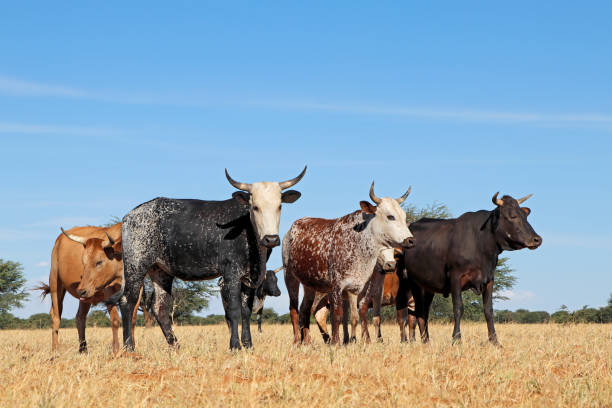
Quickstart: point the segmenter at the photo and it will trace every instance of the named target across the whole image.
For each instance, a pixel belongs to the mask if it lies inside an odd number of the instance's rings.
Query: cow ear
[[[376,212],[376,208],[378,208],[367,201],[360,201],[360,205],[362,212],[366,213],[367,214],[375,214]]]
[[[241,191],[237,191],[232,194],[232,196],[233,198],[245,204],[249,204],[250,198],[250,193],[245,192]]]
[[[289,190],[284,192],[283,192],[281,196],[281,201],[284,203],[292,203],[296,201],[301,197],[301,193],[299,191],[293,190]]]
[[[526,207],[521,207],[521,209],[527,216],[530,215],[531,211],[530,208]]]

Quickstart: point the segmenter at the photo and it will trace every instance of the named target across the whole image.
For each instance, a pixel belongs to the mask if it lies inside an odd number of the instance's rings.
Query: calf
[[[282,266],[274,270],[266,270],[266,277],[263,283],[258,288],[255,293],[255,297],[254,299],[252,313],[256,313],[257,317],[258,332],[262,333],[261,326],[264,303],[266,296],[271,296],[278,297],[281,293],[277,283],[277,279],[276,275],[282,268]]]

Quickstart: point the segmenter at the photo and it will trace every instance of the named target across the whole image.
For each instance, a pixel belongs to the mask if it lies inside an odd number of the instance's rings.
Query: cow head
[[[107,299],[116,292],[120,290],[123,278],[122,245],[121,239],[115,240],[106,233],[107,239],[93,238],[88,238],[79,236],[65,232],[62,227],[62,231],[66,237],[83,245],[84,249],[82,256],[83,271],[83,275],[79,284],[76,290],[81,300],[88,302],[95,303]]]
[[[274,270],[267,270],[265,279],[261,285],[258,289],[257,295],[258,297],[269,296],[277,297],[281,295],[281,292],[278,286],[277,281],[276,273],[278,273],[284,267],[280,267]]]
[[[415,240],[406,223],[406,215],[400,206],[410,193],[411,187],[401,197],[396,199],[388,197],[379,198],[374,193],[374,181],[370,189],[370,198],[377,205],[373,205],[366,201],[361,201],[360,204],[363,213],[368,214],[373,218],[370,221],[373,233],[382,244],[387,247],[394,247],[401,246],[405,248],[412,248],[415,244]]]
[[[498,243],[503,250],[518,250],[526,247],[533,250],[540,246],[542,242],[542,238],[537,234],[527,220],[527,218],[530,213],[530,209],[526,207],[520,207],[520,204],[530,198],[531,194],[517,200],[507,195],[498,200],[498,192],[492,198],[493,203],[497,206],[496,210],[499,215],[497,221],[496,235]]]
[[[385,274],[386,273],[391,273],[395,271],[396,265],[395,253],[396,249],[394,248],[390,248],[384,247],[386,248],[381,249],[377,258],[377,262],[381,269],[381,273]]]
[[[250,209],[250,219],[255,231],[260,245],[270,248],[280,245],[279,228],[281,209],[281,203],[293,203],[301,196],[300,192],[294,190],[282,191],[300,182],[305,173],[306,166],[301,173],[295,178],[287,181],[280,182],[258,182],[250,184],[238,182],[232,179],[229,175],[226,168],[225,173],[229,183],[240,191],[234,193],[233,197],[248,204]]]

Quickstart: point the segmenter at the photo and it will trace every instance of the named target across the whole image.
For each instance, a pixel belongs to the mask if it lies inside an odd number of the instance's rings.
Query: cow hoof
[[[357,341],[356,337],[352,336],[354,337],[351,337],[349,343],[357,343]]]
[[[329,335],[324,333],[323,335],[322,333],[322,337],[325,344],[329,344],[331,340],[330,336]]]

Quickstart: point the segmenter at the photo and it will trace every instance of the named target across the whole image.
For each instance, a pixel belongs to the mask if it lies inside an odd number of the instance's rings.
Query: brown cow
[[[294,342],[310,343],[309,326],[310,316],[316,292],[329,293],[332,316],[332,345],[339,342],[339,326],[343,314],[342,297],[349,294],[358,295],[372,275],[380,249],[401,246],[414,247],[414,241],[405,221],[405,214],[400,205],[408,195],[410,190],[398,199],[377,197],[373,192],[373,182],[370,191],[370,197],[376,206],[364,201],[360,202],[361,210],[336,219],[303,218],[296,221],[284,238],[282,252],[285,271],[285,280],[290,300],[290,313],[294,334]],[[304,288],[304,295],[300,309],[298,326],[297,304],[300,282]]]
[[[44,284],[37,288],[43,291],[42,298],[50,293],[52,302],[50,314],[52,319],[52,351],[57,351],[59,329],[61,320],[63,301],[66,291],[79,300],[79,306],[76,319],[79,341],[79,352],[87,352],[87,347],[85,337],[86,317],[91,306],[103,301],[109,301],[111,297],[121,290],[123,275],[123,268],[121,238],[121,222],[109,227],[98,227],[90,226],[73,228],[60,234],[56,240],[52,252],[49,285]],[[113,352],[117,352],[119,348],[118,329],[121,324],[121,320],[114,304],[108,302],[107,307],[109,312],[113,334]],[[135,321],[136,313],[132,317]]]

